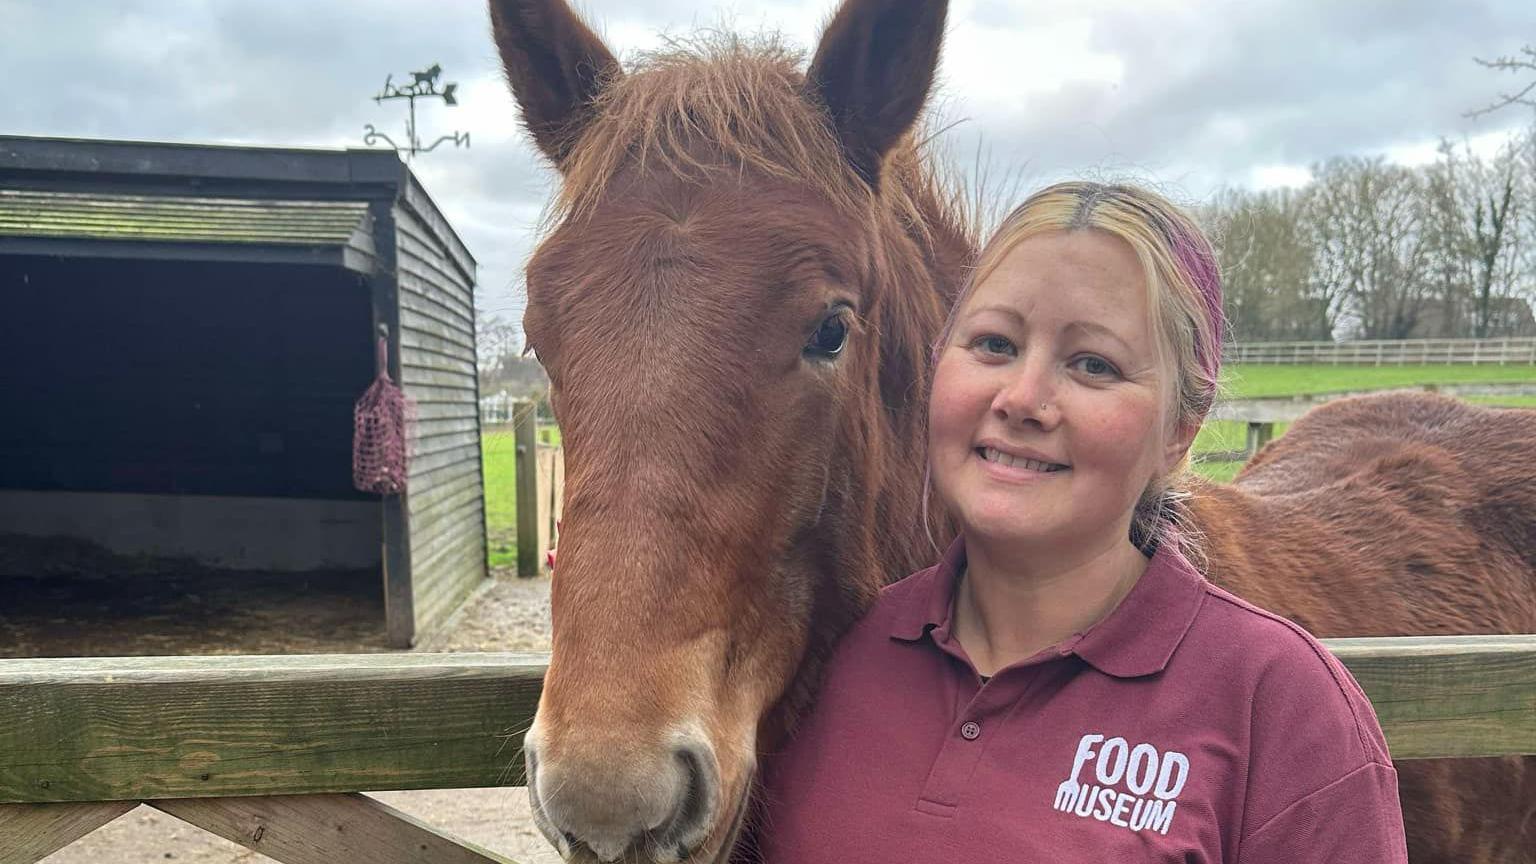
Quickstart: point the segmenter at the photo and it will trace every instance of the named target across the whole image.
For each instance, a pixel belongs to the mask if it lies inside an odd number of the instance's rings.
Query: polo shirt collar
[[[965,565],[966,559],[963,537],[956,536],[936,566],[908,577],[919,581],[906,596],[904,605],[894,617],[891,633],[892,638],[904,641],[917,641],[923,639],[931,629],[949,626],[954,588]]]
[[[1192,624],[1204,596],[1204,579],[1187,559],[1164,543],[1155,553],[1135,586],[1108,617],[1057,646],[1058,652],[1075,654],[1099,671],[1115,677],[1131,678],[1154,674],[1163,670]],[[891,638],[912,642],[927,638],[931,630],[950,631],[954,589],[966,561],[963,537],[957,537],[935,567],[912,576],[920,580],[892,621]]]

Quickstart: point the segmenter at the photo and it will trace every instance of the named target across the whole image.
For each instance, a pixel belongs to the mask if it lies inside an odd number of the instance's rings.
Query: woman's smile
[[[1031,452],[985,445],[975,447],[975,452],[984,464],[984,469],[998,479],[1010,482],[1035,482],[1053,477],[1069,470],[1070,466]]]

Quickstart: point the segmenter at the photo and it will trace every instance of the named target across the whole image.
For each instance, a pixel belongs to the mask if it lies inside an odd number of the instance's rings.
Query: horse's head
[[[656,861],[717,860],[729,845],[744,813],[760,743],[778,737],[809,698],[819,660],[889,573],[911,567],[924,534],[918,516],[927,349],[969,248],[910,141],[934,74],[945,14],[944,2],[849,0],[832,20],[806,73],[789,51],[721,36],[641,61],[627,72],[561,0],[492,0],[493,29],[511,85],[535,142],[563,176],[552,230],[528,263],[525,335],[549,373],[566,455],[564,521],[552,594],[554,647],[536,721],[525,742],[535,819],[567,857]]]

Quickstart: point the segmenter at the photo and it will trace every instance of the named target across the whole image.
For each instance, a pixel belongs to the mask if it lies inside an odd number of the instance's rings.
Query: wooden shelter
[[[474,340],[475,261],[420,183],[393,151],[280,149],[0,136],[0,453],[0,537],[70,537],[118,555],[186,560],[230,570],[303,571],[327,568],[378,568],[382,575],[388,643],[403,648],[446,619],[488,576]],[[418,406],[410,444],[409,489],[400,496],[363,495],[351,486],[352,405],[374,376],[375,339],[387,333],[389,371]]]

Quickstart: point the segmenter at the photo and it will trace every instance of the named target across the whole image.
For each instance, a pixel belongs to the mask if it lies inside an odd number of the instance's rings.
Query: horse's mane
[[[861,180],[839,146],[826,115],[807,98],[802,51],[785,46],[776,33],[747,38],[727,32],[706,30],[686,38],[672,38],[664,49],[635,55],[624,72],[603,84],[586,126],[562,167],[563,181],[550,216],[553,221],[584,214],[627,165],[642,164],[649,170],[666,170],[683,177],[701,177],[727,170],[753,170],[808,186],[837,206],[856,213],[867,209],[880,195],[907,226],[926,243],[930,229],[973,240],[965,199],[954,182],[955,172],[938,170],[911,135],[889,155],[878,193]]]

